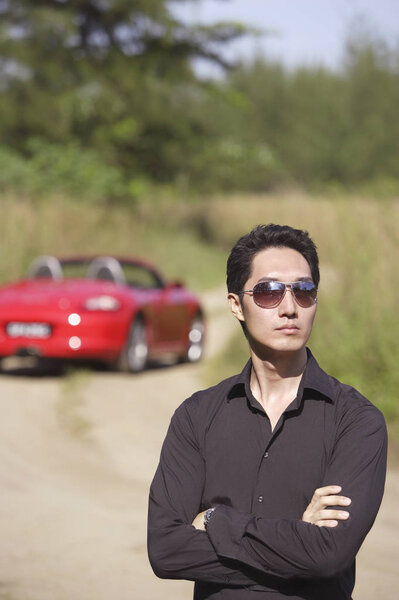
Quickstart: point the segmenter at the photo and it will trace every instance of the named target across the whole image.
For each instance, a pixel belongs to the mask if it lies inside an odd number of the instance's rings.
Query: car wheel
[[[127,341],[125,347],[120,356],[118,365],[120,370],[126,372],[139,372],[144,370],[147,364],[148,358],[148,345],[146,328],[143,320],[141,317],[137,317],[131,324]]]
[[[200,360],[203,354],[205,326],[203,316],[199,313],[192,319],[188,335],[188,346],[183,359],[186,362],[194,363]]]

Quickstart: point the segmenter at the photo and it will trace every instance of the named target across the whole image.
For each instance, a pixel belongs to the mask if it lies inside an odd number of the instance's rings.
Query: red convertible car
[[[204,338],[204,317],[198,298],[179,282],[166,282],[157,270],[145,261],[107,256],[60,258],[43,256],[33,260],[26,278],[0,288],[0,358],[13,355],[66,359],[93,359],[115,366],[124,371],[138,372],[144,369],[150,360],[172,354],[183,361],[194,362],[202,357]]]

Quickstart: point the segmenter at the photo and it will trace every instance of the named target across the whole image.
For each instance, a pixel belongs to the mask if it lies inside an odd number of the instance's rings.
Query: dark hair
[[[237,293],[244,289],[245,284],[251,275],[253,258],[259,252],[270,247],[287,247],[295,250],[302,254],[307,261],[311,271],[313,282],[318,286],[320,278],[316,246],[306,231],[295,229],[289,226],[284,226],[272,224],[266,225],[259,225],[238,240],[232,249],[228,258],[227,265],[227,286],[228,292]]]

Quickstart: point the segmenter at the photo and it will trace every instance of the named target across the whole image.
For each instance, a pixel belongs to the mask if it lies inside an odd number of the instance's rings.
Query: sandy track
[[[182,400],[200,387],[200,367],[183,365],[149,371],[137,377],[112,373],[80,372],[68,377],[18,377],[4,375],[0,377],[0,482],[1,490],[0,513],[0,600],[165,600],[185,600],[191,598],[192,583],[159,581],[153,576],[146,558],[145,538],[148,487],[157,464],[160,447],[173,411]],[[385,500],[376,524],[359,555],[356,600],[396,600],[399,593],[399,576],[396,564],[399,557],[398,522],[399,474],[393,471],[389,474]],[[209,347],[216,351],[231,323],[225,312],[219,312],[216,301],[220,295],[206,297],[213,308],[209,334]]]

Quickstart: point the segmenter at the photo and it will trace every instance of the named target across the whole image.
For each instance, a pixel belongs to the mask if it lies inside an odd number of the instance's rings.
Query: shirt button
[[[263,495],[260,495],[258,498],[258,502],[261,503],[263,503],[264,498]]]
[[[264,458],[268,458],[269,454],[267,451],[264,453]]]

